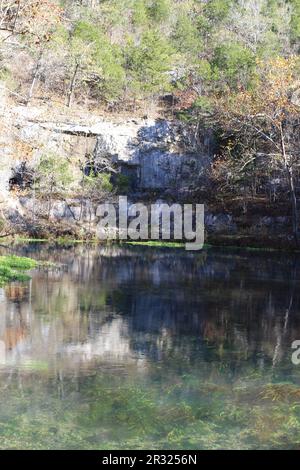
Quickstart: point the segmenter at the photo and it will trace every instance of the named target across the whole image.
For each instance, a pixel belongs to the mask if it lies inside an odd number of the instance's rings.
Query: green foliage
[[[0,218],[0,234],[4,229],[6,224],[5,220],[1,217]]]
[[[138,98],[146,100],[170,91],[170,83],[183,90],[197,89],[203,95],[225,85],[234,90],[238,85],[245,87],[250,83],[256,60],[299,53],[298,44],[300,37],[300,0],[260,0],[256,2],[242,2],[234,0],[177,0],[104,0],[93,2],[75,2],[64,0],[65,14],[51,21],[50,33],[43,39],[43,57],[39,74],[48,91],[52,89],[51,80],[57,84],[57,91],[69,98],[68,105],[77,97],[94,100],[94,104],[100,103],[125,106]],[[36,36],[31,34],[29,39],[24,38],[24,42],[30,43],[31,56],[37,61],[41,51],[41,44],[33,47],[32,40]],[[209,80],[203,79],[202,72],[196,64],[204,59],[210,66],[212,71]],[[42,14],[36,27],[41,33],[45,28],[45,19]],[[47,73],[52,61],[58,72]],[[20,89],[18,82],[15,89]]]
[[[194,103],[193,105],[194,109],[198,109],[197,108],[203,112],[203,111],[210,112],[213,110],[211,101],[210,101],[209,97],[204,96],[200,96]]]
[[[38,263],[34,260],[30,258],[22,257],[20,257],[13,255],[9,256],[1,256],[0,258],[0,262],[2,266],[6,266],[7,267],[22,270],[27,270],[32,269],[37,266]]]
[[[214,73],[212,67],[210,63],[207,59],[202,59],[198,61],[197,66],[197,71],[199,76],[202,80],[203,81],[209,82],[210,80],[214,79]]]
[[[189,16],[185,14],[181,14],[178,19],[173,33],[173,40],[175,48],[181,53],[191,56],[198,56],[203,48],[203,44],[201,38],[197,25],[193,24]]]
[[[157,248],[184,248],[184,243],[176,242],[172,242],[166,241],[168,242],[158,241],[125,241],[126,245],[140,246],[143,247],[143,246]]]
[[[126,52],[127,64],[127,70],[130,86],[138,93],[149,95],[153,95],[160,92],[169,90],[171,81],[169,73],[171,69],[173,50],[169,43],[155,30],[144,33],[139,44],[129,41]]]
[[[38,189],[46,193],[63,192],[68,191],[74,181],[73,171],[73,167],[67,159],[58,155],[54,154],[48,154],[42,156],[40,160],[39,164],[37,168],[37,176],[36,180]]]
[[[148,18],[148,10],[145,4],[145,0],[134,0],[133,8],[132,13],[132,19],[134,26],[143,26],[147,24]]]
[[[262,59],[273,57],[280,55],[281,49],[281,45],[279,40],[277,34],[272,31],[269,31],[265,33],[263,42],[260,45],[257,49],[257,56]]]
[[[4,82],[9,80],[11,84],[11,82],[13,79],[12,75],[10,71],[7,67],[0,67],[0,81],[4,81]]]
[[[211,31],[213,27],[213,26],[209,19],[203,13],[196,18],[196,22],[197,28],[200,34],[204,37],[208,37],[208,36]]]
[[[294,43],[300,39],[300,0],[290,0],[291,5],[292,9],[291,22],[290,20],[291,38]]]
[[[113,188],[113,186],[110,180],[111,180],[111,174],[109,173],[102,173],[97,176],[97,178],[100,182],[101,180],[101,186],[103,190],[107,192],[111,192]]]
[[[130,187],[130,178],[127,176],[122,174],[118,174],[116,178],[116,188],[118,193],[122,194],[126,194],[128,191]]]
[[[88,74],[86,80],[98,89],[103,99],[108,100],[116,98],[121,94],[125,78],[125,73],[122,64],[122,58],[121,49],[116,45],[111,43],[106,35],[96,26],[87,22],[79,21],[76,26],[73,34],[72,45],[72,49],[75,55],[80,53],[81,58],[83,57],[85,61],[84,65]],[[90,79],[89,74],[93,74],[93,80]]]
[[[84,192],[89,194],[91,196],[99,196],[99,194],[111,193],[113,189],[113,186],[111,182],[111,173],[100,173],[96,175],[92,173],[92,174],[88,175],[84,175],[83,182],[83,188]]]
[[[93,24],[83,20],[79,20],[75,25],[72,35],[72,39],[76,40],[77,39],[83,41],[87,46],[90,44],[94,45],[98,45],[101,41],[105,39],[104,33],[98,28]]]
[[[13,256],[0,256],[0,287],[7,283],[13,281],[24,281],[30,278],[23,272],[32,269],[38,266],[38,263],[34,260],[29,258]]]
[[[215,73],[218,74],[220,79],[224,79],[228,86],[236,86],[240,84],[247,86],[251,78],[251,73],[253,72],[255,65],[255,57],[251,51],[239,43],[224,43],[224,44],[217,46],[214,52],[212,63]]]
[[[171,11],[171,4],[170,0],[151,0],[147,3],[149,3],[149,7],[148,8],[150,17],[155,21],[155,22],[160,23],[168,19],[169,16]]]
[[[231,0],[209,0],[206,4],[204,10],[205,14],[209,20],[213,21],[214,22],[218,22],[222,21],[226,18],[229,13],[232,2]]]

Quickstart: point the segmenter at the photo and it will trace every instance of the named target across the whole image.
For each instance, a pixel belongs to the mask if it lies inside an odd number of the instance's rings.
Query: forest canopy
[[[300,0],[173,0],[63,0],[9,0],[1,2],[0,21],[1,38],[0,53],[0,76],[11,89],[30,100],[36,95],[57,96],[71,106],[74,98],[82,102],[86,100],[107,105],[123,104],[138,100],[156,99],[161,95],[171,92],[180,95],[184,92],[189,92],[199,104],[199,97],[209,98],[211,94],[246,89],[255,85],[257,64],[260,60],[297,55],[299,51],[300,29]]]

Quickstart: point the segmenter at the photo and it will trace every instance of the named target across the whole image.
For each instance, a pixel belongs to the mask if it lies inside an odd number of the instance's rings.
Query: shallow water
[[[236,448],[247,449],[300,448],[300,366],[293,365],[291,343],[300,338],[300,308],[299,295],[300,259],[285,254],[211,250],[196,254],[182,250],[135,247],[62,247],[32,244],[16,248],[17,254],[60,263],[60,268],[32,271],[32,280],[22,284],[14,283],[0,290],[0,448],[49,449],[210,449]]]

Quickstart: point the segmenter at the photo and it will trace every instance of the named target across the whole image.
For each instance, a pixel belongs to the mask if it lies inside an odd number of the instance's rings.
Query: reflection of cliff
[[[69,263],[70,257],[61,269],[55,269],[48,272],[41,271],[34,274],[31,282],[24,284],[11,284],[2,291],[1,301],[0,336],[1,345],[0,352],[0,363],[10,365],[50,365],[50,367],[77,368],[91,367],[99,360],[110,363],[115,362],[143,365],[136,354],[131,351],[126,321],[117,315],[107,303],[108,292],[106,286],[100,284],[97,278],[93,279],[92,267],[96,259],[80,256]],[[91,282],[82,282],[90,278]]]
[[[36,252],[38,257],[61,263],[63,268],[34,274],[31,283],[23,285],[12,285],[0,293],[0,340],[5,348],[6,360],[17,364],[39,361],[54,367],[58,366],[66,369],[94,367],[98,362],[121,365],[144,364],[151,359],[168,360],[176,355],[197,361],[219,360],[225,357],[234,365],[250,357],[263,363],[282,360],[285,345],[290,345],[293,339],[300,337],[299,304],[299,293],[294,289],[291,303],[291,284],[296,282],[299,275],[294,259],[289,259],[287,255],[255,255],[227,254],[212,251],[196,254],[190,254],[183,251],[145,249],[141,248],[95,247],[80,246],[67,249],[54,249],[47,247]],[[35,246],[26,248],[24,254],[34,254]]]
[[[29,289],[27,285],[21,284],[13,284],[5,288],[5,290],[1,289],[0,302],[0,308],[1,312],[0,319],[0,342],[1,340],[0,364],[5,362],[8,352],[12,351],[19,347],[26,339],[29,333],[26,318],[26,308],[24,308],[24,303],[27,303]]]
[[[226,356],[226,350],[235,350],[230,360],[251,357],[255,360],[271,362],[274,358],[275,350],[282,339],[282,349],[289,348],[293,339],[299,337],[299,294],[294,293],[292,307],[290,309],[292,284],[296,282],[300,274],[294,259],[284,255],[252,254],[209,252],[192,256],[183,252],[157,251],[147,251],[139,249],[140,256],[133,257],[134,251],[129,250],[127,258],[124,254],[118,266],[118,259],[108,262],[105,271],[107,278],[117,280],[118,288],[112,292],[112,305],[116,311],[124,312],[132,339],[132,344],[135,350],[161,359],[163,353],[166,358],[176,349],[187,356],[195,346],[190,344],[196,336],[199,350],[204,354],[208,351],[222,351]],[[286,325],[286,314],[289,308],[288,322]]]
[[[109,361],[114,360],[119,361],[128,360],[132,354],[130,347],[130,345],[126,323],[120,318],[116,318],[111,321],[104,324],[96,335],[88,340],[80,343],[63,345],[62,352],[76,359],[89,361],[95,358],[105,359]]]

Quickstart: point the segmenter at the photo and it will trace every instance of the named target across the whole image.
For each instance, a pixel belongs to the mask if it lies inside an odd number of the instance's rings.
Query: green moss
[[[127,245],[140,246],[144,246],[156,248],[185,248],[185,242],[180,242],[160,241],[161,240],[155,241],[150,241],[125,241],[124,243]],[[203,248],[203,249],[207,249],[212,247],[211,245],[205,244],[204,243]]]
[[[181,242],[173,242],[165,241],[167,242],[161,241],[126,241],[125,244],[132,245],[137,245],[144,246],[155,247],[160,248],[158,247],[178,248],[184,248],[184,244]]]
[[[25,273],[25,272],[38,266],[38,262],[30,258],[21,257],[13,256],[0,256],[0,285],[3,285],[9,282],[14,281],[25,281],[31,278]]]
[[[40,238],[30,238],[22,237],[18,237],[15,239],[17,242],[30,243],[44,243],[49,241],[49,239],[44,238],[38,239]]]
[[[155,241],[129,241],[109,240],[105,241],[94,238],[90,239],[75,239],[71,237],[61,237],[45,238],[41,239],[37,238],[17,237],[13,239],[12,238],[2,239],[2,244],[11,244],[12,242],[19,243],[50,243],[62,246],[66,245],[87,244],[100,245],[116,243],[115,244],[137,245],[160,248],[166,247],[169,248],[185,248],[185,242]],[[237,244],[227,245],[220,241],[205,243],[203,247],[205,249],[219,249],[228,251],[232,250],[236,251],[237,250],[247,252],[277,252],[300,253],[300,250],[292,247],[283,247],[253,246],[241,245]],[[233,238],[233,244],[235,241]]]

